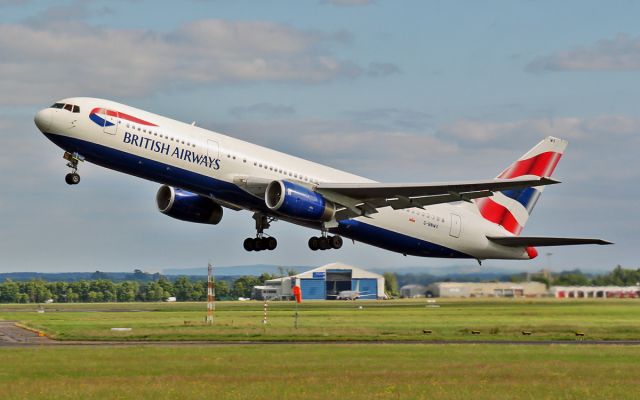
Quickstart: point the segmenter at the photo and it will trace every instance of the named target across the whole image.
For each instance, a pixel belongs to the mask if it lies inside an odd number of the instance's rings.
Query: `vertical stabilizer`
[[[544,186],[514,190],[508,190],[500,192],[496,192],[493,196],[476,200],[476,204],[482,216],[486,219],[503,227],[515,235],[519,235],[526,223],[544,188]],[[497,176],[498,179],[512,179],[520,177],[551,177],[567,145],[567,141],[550,136],[544,139]]]

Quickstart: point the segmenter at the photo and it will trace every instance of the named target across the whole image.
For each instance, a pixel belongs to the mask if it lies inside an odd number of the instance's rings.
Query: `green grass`
[[[637,399],[638,366],[640,362],[640,347],[547,345],[539,346],[452,345],[437,346],[416,344],[384,345],[332,344],[328,345],[133,346],[0,348],[0,398],[5,399],[167,399],[204,398],[229,399],[369,399],[577,399],[594,398]]]
[[[640,304],[634,299],[565,300],[547,299],[493,299],[437,300],[438,307],[430,307],[426,300],[408,300],[343,302],[334,301],[304,302],[299,307],[299,329],[293,329],[294,302],[269,302],[269,322],[265,327],[262,323],[263,306],[261,302],[217,302],[214,326],[202,326],[206,307],[205,303],[158,303],[45,305],[46,313],[38,314],[34,305],[0,305],[0,319],[15,320],[48,333],[51,337],[62,340],[206,340],[233,341],[251,340],[266,341],[315,340],[360,340],[364,341],[393,340],[425,341],[444,340],[575,340],[574,331],[586,332],[586,339],[599,340],[640,339]],[[131,327],[131,332],[111,332],[111,327]],[[108,309],[118,309],[124,312],[94,312]],[[522,330],[534,332],[531,336],[522,336]],[[480,330],[479,336],[469,334],[471,330]],[[431,330],[433,334],[425,335],[422,330]]]

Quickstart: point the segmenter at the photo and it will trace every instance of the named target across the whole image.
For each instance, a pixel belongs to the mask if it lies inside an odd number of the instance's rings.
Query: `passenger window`
[[[73,108],[73,113],[79,113],[80,111],[80,107],[76,105],[74,105]]]
[[[73,106],[70,104],[65,104],[64,109],[66,110],[71,111],[73,110]]]

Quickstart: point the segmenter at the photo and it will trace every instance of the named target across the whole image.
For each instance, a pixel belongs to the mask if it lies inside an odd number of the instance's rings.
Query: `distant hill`
[[[208,270],[204,268],[172,268],[163,270],[162,273],[147,273],[137,270],[133,272],[73,272],[51,273],[27,272],[0,273],[0,283],[10,279],[14,281],[26,281],[34,279],[40,279],[51,282],[73,282],[83,280],[108,279],[116,282],[129,280],[142,282],[156,280],[163,276],[171,280],[181,276],[186,276],[195,280],[205,278]],[[403,268],[373,268],[368,270],[378,273],[391,272],[395,273],[402,277],[401,282],[415,283],[411,281],[430,282],[444,280],[467,280],[471,281],[486,280],[502,280],[520,271],[494,268],[462,267],[434,268],[428,267],[405,267]],[[279,266],[264,264],[232,266],[213,267],[216,279],[231,280],[244,275],[258,276],[266,272],[274,275],[280,273]],[[282,266],[286,270],[294,270],[300,273],[317,267],[315,266]]]
[[[279,267],[286,269],[293,269],[299,273],[315,268],[315,266],[280,266],[264,264],[258,264],[254,265],[234,266],[214,266],[214,276],[234,276],[251,275],[258,276],[264,273],[275,274],[279,273]],[[207,276],[207,270],[206,266],[201,268],[174,268],[162,270],[164,275],[173,275],[178,276],[182,275],[195,276]]]

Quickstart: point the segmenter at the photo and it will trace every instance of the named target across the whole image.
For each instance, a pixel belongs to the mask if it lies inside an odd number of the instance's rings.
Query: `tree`
[[[105,273],[98,270],[97,270],[92,274],[91,278],[92,280],[96,280],[109,279],[108,275]]]
[[[31,280],[25,284],[25,292],[28,296],[30,302],[36,303],[40,303],[44,302],[52,297],[52,295],[44,281],[39,279],[37,280]]]
[[[215,282],[215,298],[219,300],[221,299],[225,299],[229,298],[231,294],[229,286],[227,282],[222,280]]]
[[[554,284],[558,286],[583,286],[588,285],[591,283],[588,277],[579,270],[574,270],[572,271],[567,271],[563,272],[554,280]]]
[[[176,279],[173,285],[174,290],[174,294],[177,301],[187,301],[192,300],[193,296],[194,288],[193,290],[193,285],[190,281],[186,276],[181,276]]]
[[[131,302],[135,301],[139,288],[139,284],[137,282],[129,281],[124,281],[117,285],[116,286],[116,300],[119,302]]]
[[[399,294],[397,277],[394,273],[386,272],[382,274],[385,279],[385,288],[384,290],[388,297],[397,297]]]
[[[9,279],[7,281],[0,285],[0,303],[14,303],[18,302],[19,289],[19,285],[15,282]]]
[[[252,276],[243,276],[234,281],[232,288],[232,294],[234,298],[243,297],[247,298],[251,296],[251,293],[253,286],[259,285],[262,283],[259,278]]]

